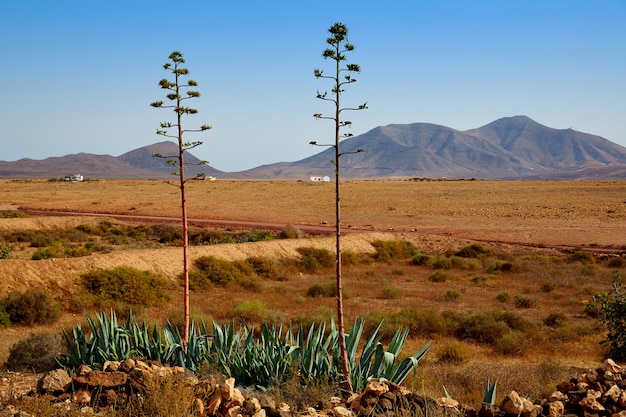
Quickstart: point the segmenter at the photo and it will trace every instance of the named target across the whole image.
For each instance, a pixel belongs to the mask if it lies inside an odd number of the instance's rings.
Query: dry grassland
[[[603,332],[584,312],[586,303],[599,291],[607,290],[621,270],[599,263],[589,265],[565,262],[567,255],[548,246],[562,246],[620,250],[626,248],[626,181],[507,182],[503,181],[370,181],[347,181],[342,187],[343,225],[351,232],[344,235],[344,248],[360,253],[373,253],[372,240],[408,240],[424,252],[444,256],[478,240],[494,250],[494,256],[450,270],[446,282],[431,282],[434,269],[402,263],[370,263],[345,266],[346,308],[349,319],[374,314],[387,315],[403,309],[428,309],[472,314],[495,309],[510,311],[540,323],[549,313],[565,313],[570,331],[584,333],[580,337],[544,327],[532,346],[525,346],[522,353],[502,356],[483,344],[459,344],[458,340],[437,336],[434,348],[421,363],[416,388],[425,383],[427,392],[440,397],[443,383],[455,398],[475,402],[487,378],[496,379],[501,390],[548,389],[553,380],[599,363],[604,355],[598,344]],[[292,181],[189,181],[188,203],[191,219],[241,221],[223,227],[282,227],[288,223],[334,231],[334,185]],[[0,186],[0,206],[12,205],[37,210],[179,218],[179,188],[163,181],[101,181],[81,183],[64,183],[1,181]],[[80,258],[33,261],[14,259],[0,261],[0,296],[11,290],[36,286],[47,289],[61,299],[80,292],[77,275],[90,269],[126,265],[154,271],[176,283],[181,264],[180,247],[120,251]],[[216,288],[192,295],[193,316],[228,321],[235,306],[245,301],[260,299],[275,320],[288,321],[328,314],[334,307],[334,298],[310,298],[305,295],[311,284],[332,281],[333,269],[309,276],[290,268],[282,281],[265,280],[261,288],[246,291],[238,287]],[[296,248],[313,245],[334,250],[332,236],[290,240],[191,247],[192,259],[206,254],[234,261],[252,256],[280,258],[297,258]],[[28,228],[62,228],[101,221],[101,217],[68,216],[19,219],[0,219],[0,232]],[[140,312],[143,317],[156,322],[181,314],[177,304]],[[0,360],[5,359],[10,344],[31,330],[12,328],[1,331]],[[455,346],[465,355],[461,364],[447,364],[437,361],[444,351]],[[417,349],[431,337],[415,334],[404,352]],[[490,265],[509,260],[514,266],[512,271],[487,271]],[[68,314],[60,323],[69,327],[81,319]],[[531,306],[518,307],[513,300],[518,296],[532,301]],[[503,292],[511,297],[507,300],[497,300]]]

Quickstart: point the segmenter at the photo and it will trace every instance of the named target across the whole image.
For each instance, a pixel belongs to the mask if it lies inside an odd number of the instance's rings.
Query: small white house
[[[313,182],[330,182],[330,178],[329,176],[325,176],[313,174],[310,174],[310,181]]]
[[[76,182],[80,182],[84,181],[84,177],[80,174],[78,173],[74,173],[74,174],[70,176],[67,176],[63,179],[66,181]]]

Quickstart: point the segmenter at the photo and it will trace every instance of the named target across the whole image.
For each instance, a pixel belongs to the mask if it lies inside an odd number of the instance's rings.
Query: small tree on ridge
[[[185,173],[185,162],[184,158],[185,152],[202,144],[201,141],[184,142],[183,137],[184,133],[191,132],[202,132],[212,128],[208,125],[202,125],[199,129],[187,130],[183,129],[182,120],[182,115],[198,114],[198,110],[182,105],[187,100],[200,97],[200,93],[189,89],[198,86],[196,81],[189,79],[185,82],[181,78],[188,75],[188,69],[180,66],[185,63],[182,53],[175,51],[168,56],[170,61],[163,65],[164,70],[171,72],[174,78],[172,82],[164,77],[159,83],[161,88],[169,91],[166,96],[171,104],[165,106],[163,101],[151,102],[151,106],[157,108],[172,108],[176,116],[176,122],[161,122],[156,134],[176,139],[178,143],[178,155],[166,156],[156,153],[152,156],[168,159],[168,163],[178,169],[173,174],[179,176],[179,185],[181,196],[181,202],[183,237],[183,244],[184,314],[183,348],[186,353],[189,335],[189,292],[188,229],[185,187],[186,178]],[[169,133],[169,129],[175,129],[175,133]],[[199,163],[206,164],[206,160]]]

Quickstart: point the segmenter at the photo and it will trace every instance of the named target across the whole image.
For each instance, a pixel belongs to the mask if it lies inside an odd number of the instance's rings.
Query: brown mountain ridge
[[[395,124],[377,127],[363,134],[342,141],[341,152],[353,152],[360,148],[365,152],[343,157],[341,161],[342,175],[347,178],[384,178],[397,177],[511,179],[577,179],[626,178],[626,148],[598,136],[569,129],[555,129],[544,126],[525,116],[501,118],[480,128],[463,131],[429,123]],[[177,155],[177,144],[166,141],[133,150],[117,157],[82,153],[48,158],[41,160],[23,159],[13,162],[0,161],[0,178],[34,178],[61,177],[78,171],[88,178],[131,179],[146,179],[169,178],[175,169],[165,159],[155,158],[151,154]],[[191,165],[185,166],[189,177],[201,172],[218,178],[265,179],[307,179],[310,173],[334,176],[334,149],[328,149],[299,161],[270,164],[239,172],[224,172],[207,165],[199,166]],[[201,162],[188,152],[187,162],[196,163]]]

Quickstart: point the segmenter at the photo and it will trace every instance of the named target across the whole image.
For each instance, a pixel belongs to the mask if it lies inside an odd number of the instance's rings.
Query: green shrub
[[[549,293],[556,289],[556,284],[550,281],[545,281],[547,282],[542,283],[540,288],[542,292]]]
[[[347,249],[341,251],[341,256],[342,264],[345,265],[357,265],[361,263],[361,256],[357,253],[351,250]]]
[[[434,282],[438,283],[445,282],[449,280],[453,280],[455,277],[454,275],[450,273],[440,269],[438,269],[432,274],[428,277],[429,282]]]
[[[626,360],[626,287],[620,283],[614,283],[610,292],[603,292],[593,297],[593,301],[589,305],[587,309],[589,314],[594,311],[598,314],[607,330],[607,334],[606,339],[601,343],[608,347],[608,357],[618,361],[622,361]]]
[[[0,218],[24,218],[29,217],[28,214],[22,211],[16,210],[6,210],[8,211],[4,211],[0,212]]]
[[[12,371],[41,373],[53,370],[58,367],[56,360],[59,356],[65,352],[65,346],[61,334],[35,333],[13,345],[9,351],[9,356],[6,362],[3,366]]]
[[[438,355],[437,361],[438,363],[459,365],[465,362],[470,358],[470,354],[465,344],[457,342],[449,343],[444,345]]]
[[[249,301],[244,301],[234,307],[230,314],[233,319],[243,321],[247,323],[272,323],[275,319],[275,315],[268,311],[263,302],[259,300],[247,300]]]
[[[444,295],[444,300],[447,301],[457,301],[461,296],[461,295],[458,291],[452,290],[448,290]]]
[[[411,243],[407,241],[387,240],[389,241],[378,240],[371,243],[374,248],[375,248],[376,252],[373,257],[376,261],[383,262],[390,262],[391,260],[410,259],[415,256],[418,252],[417,248]]]
[[[159,224],[151,226],[151,233],[153,237],[157,239],[161,243],[175,243],[181,241],[183,235],[182,228],[177,226],[165,224]]]
[[[487,280],[485,277],[481,276],[476,276],[471,279],[471,282],[477,285],[485,285]]]
[[[496,300],[503,303],[510,301],[511,297],[509,293],[505,292],[501,292],[496,295]]]
[[[308,273],[314,273],[323,268],[329,268],[335,266],[336,262],[336,255],[326,249],[311,247],[301,247],[296,249],[301,257],[300,264],[304,271]]]
[[[608,268],[623,268],[626,264],[626,260],[623,256],[619,256],[617,257],[613,257],[608,260],[606,264]]]
[[[263,290],[264,286],[263,281],[259,277],[255,276],[247,276],[239,279],[238,284],[240,287],[247,291],[257,293]]]
[[[487,255],[491,253],[491,249],[488,248],[478,243],[474,243],[460,249],[455,255],[460,257],[467,258],[476,258],[482,255]]]
[[[60,256],[59,252],[56,251],[51,248],[47,247],[43,248],[41,248],[36,250],[31,257],[32,260],[41,260],[55,258],[61,257]]]
[[[385,287],[380,290],[382,291],[381,292],[379,298],[387,300],[390,300],[402,298],[403,294],[402,290],[399,289],[394,287]]]
[[[504,261],[498,261],[488,266],[487,271],[491,273],[504,272],[511,272],[515,270],[515,266],[512,262]]]
[[[143,271],[135,268],[124,266],[114,268],[93,270],[81,275],[80,278],[88,293],[92,295],[101,303],[105,301],[111,301],[122,302],[131,305],[153,306],[160,305],[169,300],[170,296],[167,292],[167,281],[153,273],[149,271]]]
[[[567,317],[564,313],[560,312],[551,312],[547,317],[543,319],[543,324],[548,327],[555,328],[563,326],[567,321]]]
[[[39,290],[34,289],[30,289],[23,293],[15,291],[8,294],[4,301],[4,309],[9,316],[11,323],[31,326],[37,324],[48,324],[57,320],[60,315],[59,308],[50,295]]]
[[[270,258],[264,257],[250,257],[245,260],[252,268],[254,272],[257,275],[262,278],[268,279],[277,277],[280,273],[280,269],[276,261]]]
[[[437,311],[430,309],[425,309],[407,308],[391,314],[371,313],[366,316],[366,323],[369,331],[373,330],[382,320],[383,322],[383,328],[392,332],[400,328],[408,329],[411,334],[423,337],[431,337],[435,335],[449,335],[453,330],[454,323],[445,316]]]
[[[199,273],[194,275],[189,277],[191,286],[196,289],[206,288],[215,285],[223,287],[236,282],[241,278],[241,271],[232,263],[228,261],[210,256],[204,256],[199,258],[194,262],[194,266],[198,269]]]
[[[421,252],[417,252],[412,258],[410,262],[412,265],[423,266],[421,265],[426,265],[430,260],[430,256],[426,254]]]
[[[335,297],[336,293],[336,284],[333,280],[332,282],[314,284],[307,289],[306,296],[314,298],[326,298]]]
[[[456,326],[455,335],[461,339],[465,339],[472,340],[480,344],[493,345],[506,334],[512,330],[516,330],[522,332],[526,332],[533,328],[533,324],[522,317],[514,313],[497,310],[492,310],[473,315],[461,316],[456,317]]]
[[[278,236],[283,239],[298,239],[303,237],[303,234],[301,230],[296,226],[290,223],[285,226],[280,232]]]
[[[493,346],[493,349],[496,353],[507,356],[521,356],[532,344],[532,340],[522,332],[518,331],[513,331],[505,334],[497,340]]]
[[[429,261],[430,265],[435,269],[451,269],[453,266],[451,259],[441,255],[439,255]]]
[[[9,259],[11,258],[11,254],[13,250],[12,246],[0,243],[0,259]]]
[[[578,262],[584,264],[582,265],[593,264],[596,262],[594,255],[588,252],[580,251],[578,251],[573,254],[567,258],[567,262],[572,263]]]
[[[516,295],[514,298],[514,303],[515,307],[520,308],[529,308],[533,307],[536,303],[536,299],[523,295]]]
[[[4,300],[0,300],[0,329],[6,328],[11,326],[11,321],[10,316],[8,312],[6,312]]]

